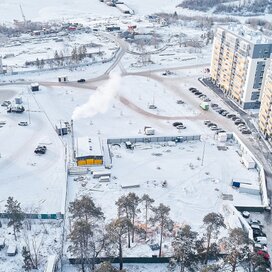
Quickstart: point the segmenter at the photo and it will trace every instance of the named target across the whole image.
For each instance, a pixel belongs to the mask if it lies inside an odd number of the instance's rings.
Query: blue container
[[[237,182],[233,181],[232,184],[233,187],[239,188],[240,186],[240,182]]]

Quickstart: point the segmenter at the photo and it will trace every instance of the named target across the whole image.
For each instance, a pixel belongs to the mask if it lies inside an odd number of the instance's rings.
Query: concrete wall
[[[178,137],[182,137],[184,141],[199,140],[200,140],[201,136],[202,135],[198,135],[186,136],[179,135],[175,136],[148,136],[142,137],[144,136],[138,137],[119,138],[115,138],[107,139],[107,143],[110,144],[118,144],[123,143],[129,141],[132,143],[136,143],[141,142],[145,143],[152,142],[161,142],[176,141],[174,140]]]

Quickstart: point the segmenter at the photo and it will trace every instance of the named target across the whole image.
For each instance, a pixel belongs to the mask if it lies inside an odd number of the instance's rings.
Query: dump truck
[[[209,104],[206,102],[202,102],[201,104],[200,102],[200,107],[204,110],[208,110],[209,108]]]

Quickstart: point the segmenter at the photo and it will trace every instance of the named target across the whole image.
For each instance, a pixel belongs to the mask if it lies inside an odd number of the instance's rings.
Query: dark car
[[[174,122],[172,125],[175,127],[179,126],[183,126],[183,123],[181,122]]]
[[[242,130],[242,134],[250,134],[253,133],[249,130]]]
[[[217,108],[218,106],[218,104],[212,103],[211,106],[213,108]]]
[[[198,90],[196,88],[192,87],[191,88],[190,86],[189,91]]]
[[[34,153],[39,154],[45,154],[47,149],[47,147],[46,146],[42,146],[41,145],[37,146],[37,147],[34,151]]]
[[[80,79],[76,81],[79,83],[83,83],[87,81],[84,79]]]

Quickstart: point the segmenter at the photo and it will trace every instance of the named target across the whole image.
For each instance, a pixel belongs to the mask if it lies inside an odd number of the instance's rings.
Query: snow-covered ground
[[[56,255],[60,254],[61,250],[61,243],[62,221],[41,221],[37,220],[31,223],[31,230],[27,229],[25,225],[22,230],[18,234],[17,241],[15,241],[12,228],[7,226],[7,220],[1,220],[2,224],[2,228],[0,228],[0,238],[5,238],[5,248],[0,251],[0,272],[14,272],[25,271],[22,267],[24,265],[23,261],[22,252],[22,247],[29,245],[31,249],[31,254],[34,254],[34,250],[38,251],[37,252],[39,267],[38,271],[45,271],[40,267],[44,267],[46,263],[48,255]],[[7,252],[8,246],[16,245],[18,252],[16,256],[7,256]]]
[[[23,114],[7,113],[5,107],[1,107],[0,111],[1,115],[0,119],[7,123],[0,128],[0,140],[2,144],[1,147],[0,169],[1,167],[0,188],[0,208],[3,212],[5,203],[8,197],[12,196],[17,200],[22,203],[23,208],[35,208],[41,213],[50,213],[64,212],[64,203],[66,178],[65,165],[64,145],[58,137],[54,129],[54,124],[50,122],[43,110],[32,95],[28,91],[28,87],[22,86],[12,86],[12,94],[23,98],[23,104],[26,110]],[[47,151],[45,155],[38,156],[33,152],[38,145],[47,145]],[[26,121],[30,124],[27,126],[19,126],[18,123],[22,121]],[[6,93],[5,88],[0,88],[1,97]],[[28,103],[30,110],[28,112]]]

